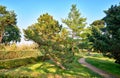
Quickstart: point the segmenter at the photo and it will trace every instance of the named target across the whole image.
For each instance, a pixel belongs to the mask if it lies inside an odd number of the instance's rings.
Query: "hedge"
[[[40,56],[40,52],[38,51],[0,51],[0,60],[12,59],[16,58],[27,57],[33,57]]]
[[[17,67],[22,66],[29,64],[32,64],[37,62],[41,60],[41,56],[37,57],[30,57],[22,58],[12,59],[4,60],[0,60],[0,69],[4,69],[2,68],[7,69],[8,69]]]

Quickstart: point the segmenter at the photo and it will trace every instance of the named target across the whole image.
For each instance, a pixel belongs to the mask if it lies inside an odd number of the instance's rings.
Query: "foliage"
[[[47,14],[45,14],[41,15],[38,19],[38,23],[36,23],[28,27],[28,29],[24,30],[24,34],[26,35],[23,35],[27,38],[25,39],[32,40],[40,45],[46,45],[48,41],[49,42],[52,41],[57,35],[60,31],[61,27],[61,25],[59,25],[59,24],[55,19],[54,21],[53,17]]]
[[[104,24],[101,20],[101,24],[100,22],[99,24],[100,21],[94,21],[96,22],[91,24],[92,26],[92,33],[90,37],[89,35],[89,41],[93,43],[93,45],[94,49],[95,49],[104,53],[105,54],[111,53],[109,54],[112,55],[116,60],[115,62],[120,64],[120,22],[119,24],[120,20],[120,5],[116,6],[118,5],[113,6],[112,4],[111,8],[110,8],[107,10],[105,12],[106,15],[103,19],[106,25],[105,27]]]
[[[41,55],[41,53],[38,48],[38,45],[34,43],[32,44],[27,45],[29,44],[23,44],[19,45],[21,44],[17,45],[18,44],[5,45],[1,44],[1,45],[0,48],[1,46],[0,51],[0,60],[9,59],[19,58],[24,57],[36,57],[40,55]]]
[[[0,50],[3,51],[34,51],[38,50],[38,45],[34,43],[30,44],[17,44],[19,45],[15,44],[7,45],[1,45],[4,46],[4,50]]]
[[[92,44],[92,48],[94,48],[94,50],[99,51],[103,51],[104,48],[104,50],[108,48],[107,46],[106,48],[106,43],[103,42],[104,39],[106,39],[106,37],[102,35],[105,33],[102,31],[104,28],[105,24],[103,20],[98,20],[94,21],[91,25],[91,32],[88,36],[88,39],[91,44]]]
[[[82,39],[78,45],[79,48],[83,51],[84,50],[88,50],[89,53],[92,49],[92,45],[88,38],[89,35],[91,35],[91,27],[86,27],[84,30],[84,31],[81,36],[82,36]]]
[[[76,38],[80,38],[80,40],[83,36],[82,37],[84,29],[84,28],[86,24],[86,18],[81,17],[81,13],[79,13],[79,10],[75,7],[77,6],[73,4],[71,9],[68,15],[68,18],[64,19],[62,19],[62,22],[67,25],[70,29],[72,31],[69,31],[69,33],[72,37],[72,51],[74,55],[75,49],[74,51],[74,46],[77,46],[79,42],[79,40],[73,40]]]
[[[64,19],[62,19],[62,22],[66,24],[72,31],[72,37],[75,37],[81,34],[83,30],[84,26],[85,28],[86,22],[85,24],[86,18],[81,17],[81,13],[79,13],[79,10],[75,7],[77,6],[73,4],[71,9],[68,15],[68,18]]]
[[[91,25],[91,26],[95,26],[97,28],[101,29],[105,27],[105,22],[102,20],[95,20]]]
[[[20,29],[16,26],[10,25],[12,26],[6,26],[4,32],[3,36],[2,43],[9,44],[10,44],[10,42],[16,43],[14,42],[20,42],[21,38],[20,40],[21,36],[20,33]]]
[[[110,51],[113,56],[116,60],[117,61],[115,62],[120,64],[120,4],[118,5],[113,6],[113,5],[107,10],[105,12],[106,16],[102,19],[105,21],[106,25],[106,34],[104,34],[108,37],[106,38],[108,41],[107,45],[109,45]],[[109,49],[106,50],[109,51]],[[104,42],[106,42],[105,40]]]
[[[39,45],[40,50],[44,56],[44,57],[48,57],[53,61],[54,61],[56,65],[57,65],[63,69],[65,69],[65,68],[62,64],[62,63],[66,63],[67,60],[70,60],[71,57],[72,59],[71,52],[67,50],[71,49],[70,48],[68,34],[66,29],[65,28],[61,28],[63,27],[57,22],[59,21],[54,20],[52,16],[51,16],[47,13],[42,15],[38,18],[38,22],[30,26],[25,30],[24,31],[24,32],[26,39],[31,40],[35,42]],[[43,59],[44,61],[44,58]]]
[[[37,51],[0,51],[0,60],[12,59],[17,58],[30,57],[36,57],[40,55],[40,52],[36,50]],[[31,54],[32,54],[32,55],[31,56]]]
[[[0,4],[0,44],[3,38],[3,35],[5,31],[5,27],[8,26],[16,26],[16,13],[15,15],[14,11],[10,11],[6,10],[6,7],[5,6],[1,6]]]

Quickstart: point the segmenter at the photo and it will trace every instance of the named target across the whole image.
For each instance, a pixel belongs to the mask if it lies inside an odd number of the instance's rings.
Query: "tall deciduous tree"
[[[68,18],[64,19],[62,19],[62,22],[66,24],[70,29],[71,31],[72,29],[72,38],[75,39],[77,37],[81,36],[81,35],[83,32],[83,30],[86,24],[86,18],[81,17],[81,13],[79,13],[79,10],[75,7],[77,6],[73,4],[71,9],[68,15]],[[73,46],[72,51],[74,52],[75,41],[74,43],[73,41],[72,46]]]
[[[9,44],[10,44],[11,41],[13,43],[20,42],[21,38],[20,32],[21,33],[19,28],[16,26],[12,26],[14,25],[10,26],[6,26],[5,29],[3,36],[2,43]]]
[[[12,26],[16,25],[16,15],[13,11],[9,11],[5,9],[7,8],[5,6],[1,6],[0,4],[0,43],[1,43],[3,36],[3,35],[5,31],[5,27],[7,26],[11,26],[14,25]]]

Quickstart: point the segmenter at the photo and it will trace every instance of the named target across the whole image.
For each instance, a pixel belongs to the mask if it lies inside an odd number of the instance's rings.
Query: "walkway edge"
[[[78,61],[78,62],[91,70],[97,73],[103,77],[106,78],[117,78],[112,75],[102,70],[97,68],[94,66],[90,64],[85,61],[85,58],[80,58]]]

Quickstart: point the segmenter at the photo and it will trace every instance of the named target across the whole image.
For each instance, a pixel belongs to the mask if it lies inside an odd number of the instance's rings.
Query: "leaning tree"
[[[40,15],[39,19],[38,17],[38,22],[30,26],[26,29],[24,29],[24,34],[26,35],[24,35],[26,39],[31,40],[35,42],[39,45],[40,51],[42,52],[43,56],[43,61],[45,57],[47,57],[51,59],[56,65],[63,69],[66,69],[64,65],[66,64],[64,63],[67,63],[69,59],[71,59],[72,56],[68,56],[72,54],[71,53],[68,48],[69,46],[66,45],[69,43],[67,39],[69,39],[68,37],[67,30],[63,28],[62,27],[54,18],[47,13],[46,14]]]

